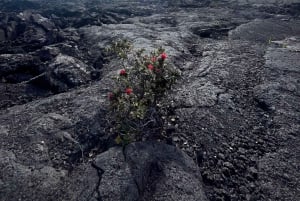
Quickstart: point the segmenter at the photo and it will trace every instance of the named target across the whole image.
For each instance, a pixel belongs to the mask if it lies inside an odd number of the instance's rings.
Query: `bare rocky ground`
[[[145,1],[83,1],[35,0],[21,1],[5,0],[0,2],[0,170],[0,201],[25,200],[76,200],[149,201],[188,200],[235,201],[239,200],[266,201],[300,201],[300,136],[300,2],[296,0],[270,0],[166,1],[153,0]],[[109,60],[102,51],[112,41],[121,38],[129,39],[138,48],[152,49],[162,45],[166,48],[170,60],[182,73],[182,77],[165,98],[171,108],[168,118],[177,120],[171,121],[168,130],[172,131],[169,138],[160,143],[154,141],[134,143],[124,149],[115,145],[109,134],[106,117],[108,106],[107,95],[112,85],[111,77],[119,68],[115,59]]]

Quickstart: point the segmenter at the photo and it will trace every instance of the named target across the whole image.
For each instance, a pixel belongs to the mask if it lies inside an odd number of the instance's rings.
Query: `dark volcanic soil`
[[[1,0],[0,6],[0,201],[20,200],[37,201],[43,200],[144,201],[194,200],[227,201],[300,201],[300,4],[300,0],[187,0],[183,1],[167,0],[128,1],[74,0],[70,1],[48,0]],[[169,61],[182,71],[182,77],[165,98],[171,108],[168,119],[176,119],[167,126],[173,131],[166,143],[148,142],[134,143],[124,149],[115,146],[109,134],[107,119],[108,100],[107,95],[112,85],[112,77],[119,68],[118,61],[105,56],[104,49],[112,41],[120,38],[129,39],[136,48],[152,49],[164,45],[169,56]]]

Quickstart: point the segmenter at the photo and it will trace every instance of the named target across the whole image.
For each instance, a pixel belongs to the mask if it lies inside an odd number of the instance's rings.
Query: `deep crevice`
[[[99,191],[100,184],[101,186],[102,175],[103,175],[105,171],[101,168],[96,165],[97,164],[92,163],[91,166],[95,169],[96,169],[98,176],[98,181],[96,186],[94,190],[90,196],[91,198],[94,194],[95,192],[96,194],[97,201],[103,201],[100,190]]]

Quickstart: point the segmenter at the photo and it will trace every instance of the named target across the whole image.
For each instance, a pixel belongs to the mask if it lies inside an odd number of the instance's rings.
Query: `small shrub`
[[[116,82],[116,86],[108,95],[110,102],[110,120],[112,124],[112,130],[116,135],[116,143],[125,145],[133,141],[141,141],[149,138],[156,134],[161,133],[163,128],[162,113],[163,110],[161,101],[166,91],[170,89],[175,82],[179,75],[179,72],[173,67],[167,64],[168,57],[164,49],[160,48],[147,55],[144,49],[133,51],[132,45],[127,40],[114,42],[107,50],[108,52],[119,56],[122,62],[123,67],[118,72],[118,74],[115,78]]]

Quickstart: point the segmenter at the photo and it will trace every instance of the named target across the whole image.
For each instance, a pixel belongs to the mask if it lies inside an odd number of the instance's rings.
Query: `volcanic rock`
[[[20,200],[157,200],[258,200],[299,200],[299,107],[299,47],[300,21],[299,0],[232,0],[200,1],[196,0],[180,1],[169,0],[125,1],[72,0],[68,1],[24,0],[0,0],[0,196],[3,201]],[[131,144],[123,148],[116,146],[107,117],[109,108],[107,93],[113,90],[113,78],[123,66],[115,57],[106,55],[104,50],[113,40],[126,39],[132,42],[136,49],[145,48],[147,53],[162,45],[168,55],[167,61],[181,71],[181,78],[163,98],[164,102],[169,104],[166,120],[175,119],[166,128],[166,139],[161,142],[140,142]],[[163,141],[173,145],[164,145]],[[197,168],[192,159],[198,164]]]

